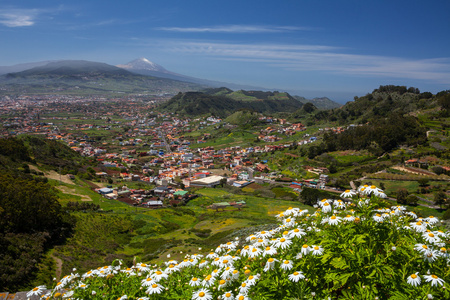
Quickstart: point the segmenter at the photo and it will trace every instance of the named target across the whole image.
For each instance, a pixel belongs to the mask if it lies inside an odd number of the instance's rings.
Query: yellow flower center
[[[192,278],[192,281],[196,282],[198,279],[199,278],[194,278],[196,277]]]
[[[443,247],[443,248],[440,249],[440,251],[444,253],[445,251],[446,253],[447,249]]]
[[[205,293],[204,292],[200,292],[199,295],[200,297],[204,297],[205,295]]]
[[[334,220],[335,218],[336,220],[336,215],[335,217],[334,215],[330,218]]]
[[[422,248],[427,249],[429,248],[425,245],[422,245]]]
[[[242,285],[242,287],[246,287],[246,283],[242,283],[241,287]]]
[[[381,215],[380,214],[376,214],[377,217],[381,217]]]
[[[411,278],[416,279],[418,276],[416,274],[412,274],[411,277]]]
[[[434,234],[433,233],[429,233],[428,236],[430,237],[434,237]]]
[[[152,279],[151,278],[147,278],[146,281],[152,281]]]
[[[308,248],[308,246],[309,245],[305,244],[301,247],[306,248]]]
[[[280,241],[281,243],[282,241],[282,243],[286,241],[286,239],[285,238],[281,238]]]
[[[226,281],[224,280],[220,280],[219,284],[222,285],[226,283]]]
[[[209,275],[204,279],[207,281],[209,281],[212,277],[213,276]]]
[[[226,264],[228,263],[228,260],[224,259],[226,260],[223,260],[223,263]]]
[[[250,249],[249,248],[249,246],[247,245],[243,248],[246,250]]]
[[[245,297],[241,295],[238,299],[239,300],[244,300],[245,298]]]
[[[265,234],[267,232],[263,231],[262,230],[261,234]]]
[[[248,277],[249,280],[251,280],[255,277],[251,275],[251,276]]]
[[[323,206],[327,206],[331,205],[327,202],[323,204],[325,205]]]
[[[345,190],[345,193],[349,193],[351,191],[349,190]]]
[[[257,250],[258,249],[254,248],[253,247],[252,252],[256,252]]]
[[[158,270],[157,272],[156,270],[156,273],[157,275],[161,275],[162,273],[162,272]]]
[[[232,243],[231,242],[227,242],[227,245],[231,245]]]
[[[268,261],[270,263],[271,263],[275,260],[273,258],[269,258]]]
[[[233,274],[237,274],[239,272],[237,270],[233,270]]]
[[[270,246],[267,246],[266,248],[266,252],[267,251],[271,250]]]
[[[146,267],[148,265],[144,264],[141,264],[141,267]]]
[[[37,287],[33,288],[33,291],[38,291],[39,289],[40,288]]]
[[[430,276],[434,279],[438,279],[439,278],[435,275],[432,275]]]
[[[174,268],[174,265],[172,264],[168,266],[170,267],[168,268]]]
[[[231,297],[231,293],[227,293],[224,295],[228,298]]]
[[[286,261],[285,259],[284,264],[289,264],[290,263],[287,259]]]
[[[157,284],[153,284],[152,287],[153,289],[154,287],[154,289],[158,287],[158,285]]]
[[[316,246],[315,245],[314,250],[319,250],[319,248],[320,247]]]

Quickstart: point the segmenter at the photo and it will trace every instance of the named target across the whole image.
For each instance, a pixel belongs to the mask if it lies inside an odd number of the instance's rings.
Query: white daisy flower
[[[31,298],[33,296],[37,296],[41,295],[44,291],[45,289],[46,291],[46,286],[44,285],[40,285],[42,286],[38,286],[34,288],[30,291],[27,294],[27,298]]]
[[[414,249],[417,251],[418,251],[423,254],[431,250],[429,248],[427,245],[423,244],[416,244]]]
[[[293,267],[293,262],[290,260],[285,260],[281,263],[280,267],[281,269],[286,270],[291,270]]]
[[[201,281],[196,277],[194,277],[189,281],[189,285],[195,287],[195,286],[199,286],[201,285]]]
[[[342,220],[342,218],[334,215],[332,216],[328,219],[328,224],[333,225],[338,225]]]
[[[354,191],[350,190],[344,190],[346,191],[341,194],[340,195],[341,198],[351,198],[357,194]]]
[[[307,255],[311,250],[311,248],[306,244],[304,244],[301,249],[301,252],[303,255]]]
[[[289,237],[292,238],[296,237],[299,238],[307,234],[306,233],[303,229],[300,228],[296,228],[294,229],[289,232]]]
[[[211,275],[207,275],[203,281],[202,280],[201,285],[205,287],[209,287],[213,285],[215,281],[215,277]]]
[[[159,282],[162,279],[166,279],[168,278],[168,274],[166,273],[164,273],[160,270],[156,270],[151,276],[151,277],[155,282]]]
[[[438,259],[440,253],[434,250],[430,250],[423,253],[424,257],[425,260],[431,263]]]
[[[327,213],[332,211],[332,206],[329,204],[331,203],[325,202],[322,207],[322,211],[325,213]]]
[[[251,286],[245,282],[244,282],[240,285],[239,290],[239,294],[247,294],[249,289]]]
[[[426,221],[430,223],[431,224],[435,224],[439,222],[439,219],[433,216],[430,216],[426,218]]]
[[[441,242],[441,240],[438,236],[431,232],[424,232],[422,236],[425,240],[427,242],[432,244]]]
[[[149,286],[157,282],[155,281],[149,276],[149,278],[148,276],[145,280],[144,278],[141,282],[141,285],[145,287]]]
[[[346,206],[345,202],[344,202],[340,199],[336,200],[333,203],[334,207],[340,209],[344,209]]]
[[[253,258],[259,256],[262,252],[262,250],[260,248],[251,246],[248,252],[248,256],[249,258]]]
[[[214,253],[216,252],[211,252],[205,257],[208,259],[214,259],[218,257],[218,254]]]
[[[169,274],[173,274],[171,273],[178,272],[180,270],[178,266],[179,265],[174,265],[172,264],[168,266],[164,271],[164,273]]]
[[[383,216],[380,214],[378,213],[376,214],[372,217],[374,221],[379,222],[383,222],[384,220]]]
[[[227,292],[223,294],[224,295],[219,296],[221,300],[235,300],[233,293],[230,291]]]
[[[298,282],[300,280],[305,278],[305,277],[301,271],[298,271],[294,272],[295,273],[289,275],[288,277],[291,281],[296,282]]]
[[[228,279],[232,277],[232,274],[234,270],[234,268],[230,267],[226,267],[222,273],[220,277],[222,279]]]
[[[154,283],[147,288],[146,293],[149,294],[160,294],[164,289],[165,288],[161,285],[160,284]]]
[[[356,218],[352,215],[345,215],[347,216],[342,219],[349,222],[353,222],[355,219]]]
[[[420,285],[421,281],[421,279],[419,275],[418,274],[419,272],[414,273],[416,274],[411,274],[407,279],[407,283],[411,285],[416,286]]]
[[[200,289],[200,290],[193,292],[192,300],[211,300],[213,298],[209,291],[206,289]]]
[[[282,238],[279,239],[272,245],[276,248],[280,248],[284,250],[285,249],[289,247],[292,243],[292,241],[290,239],[282,237]]]
[[[435,275],[426,275],[422,276],[424,277],[426,282],[431,282],[431,285],[434,286],[439,286],[437,285],[443,286],[445,282],[444,280]]]
[[[314,255],[321,255],[323,254],[323,250],[324,250],[321,246],[317,246],[313,245],[314,246],[311,246],[313,256]]]
[[[268,256],[272,256],[277,254],[277,252],[276,248],[269,246],[267,246],[264,251],[262,255],[263,257]]]
[[[247,279],[246,281],[248,285],[252,286],[256,284],[257,280],[259,280],[260,276],[260,274],[255,274],[257,275],[250,275]]]
[[[198,268],[199,267],[201,269],[207,265],[208,265],[208,261],[204,260],[202,260],[199,264]]]
[[[237,300],[250,300],[250,298],[245,294],[240,293],[234,298]]]
[[[272,234],[270,231],[262,231],[258,233],[258,237],[261,238],[266,239],[271,238]]]
[[[80,282],[78,285],[78,288],[82,289],[86,289],[89,285],[83,284],[85,283]]]
[[[275,263],[279,261],[278,260],[273,258],[269,258],[265,265],[264,270],[264,272],[267,272],[269,270],[274,269]]]

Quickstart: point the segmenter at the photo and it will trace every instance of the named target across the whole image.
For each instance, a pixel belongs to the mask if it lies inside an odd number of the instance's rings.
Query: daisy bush
[[[82,274],[74,273],[66,276],[42,297],[49,299],[189,299],[200,300],[223,299],[235,300],[258,299],[450,299],[449,287],[450,275],[450,258],[448,253],[450,234],[444,230],[436,217],[419,218],[401,206],[386,207],[383,191],[373,186],[363,186],[357,191],[347,191],[340,195],[348,200],[321,199],[312,211],[291,208],[278,215],[279,225],[271,230],[256,232],[249,236],[235,239],[220,245],[209,253],[188,255],[181,261],[169,260],[157,266],[139,262],[132,266],[125,266],[119,261]],[[40,286],[29,292],[30,296],[43,294],[44,288]]]

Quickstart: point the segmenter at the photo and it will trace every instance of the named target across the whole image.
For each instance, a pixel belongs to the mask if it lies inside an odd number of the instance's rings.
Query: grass
[[[203,253],[215,247],[232,233],[262,225],[267,226],[275,223],[275,215],[292,206],[306,207],[297,202],[246,195],[233,194],[218,188],[204,188],[195,192],[201,196],[182,207],[158,209],[154,210],[129,206],[116,200],[109,200],[94,192],[86,185],[65,184],[55,180],[50,180],[51,185],[63,187],[74,194],[57,191],[60,201],[63,205],[69,201],[80,201],[81,197],[73,194],[87,195],[107,213],[97,212],[84,213],[78,212],[73,214],[78,220],[73,236],[63,245],[57,246],[51,254],[63,261],[63,274],[70,273],[71,268],[76,268],[82,272],[97,266],[106,264],[117,258],[130,262],[136,256],[143,261],[156,262],[168,254],[181,257],[180,251],[187,251],[198,252],[200,247]],[[247,205],[241,209],[231,207],[219,212],[207,208],[211,203],[244,200]],[[51,275],[55,268],[43,267],[41,277]],[[47,264],[51,264],[51,260],[47,260]]]

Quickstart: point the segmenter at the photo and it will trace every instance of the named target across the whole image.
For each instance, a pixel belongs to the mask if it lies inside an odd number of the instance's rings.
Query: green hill
[[[134,74],[123,69],[106,64],[86,61],[61,61],[59,62],[53,62],[46,65],[15,73],[10,73],[0,77],[0,89],[1,93],[18,93],[49,94],[53,93],[62,94],[93,94],[126,93],[159,94],[164,93],[175,94],[181,91],[198,90],[205,87],[197,84],[156,77],[147,76]]]
[[[401,115],[408,114],[415,114],[419,111],[435,110],[439,110],[443,107],[440,103],[444,101],[447,92],[442,92],[435,95],[428,92],[421,93],[418,89],[411,87],[387,85],[389,86],[381,86],[372,92],[362,97],[355,97],[354,102],[348,102],[343,106],[333,110],[317,112],[314,118],[319,121],[321,120],[335,122],[337,121],[339,124],[362,123],[366,123],[381,118],[385,118],[392,113],[397,113]]]
[[[162,111],[166,111],[175,112],[191,116],[196,116],[208,114],[220,117],[225,117],[238,110],[246,109],[261,113],[290,112],[298,109],[303,105],[293,98],[287,93],[250,91],[229,92],[230,90],[221,87],[221,89],[207,89],[208,93],[194,92],[180,93],[158,108]]]

